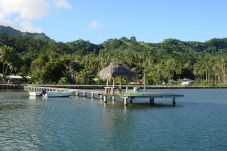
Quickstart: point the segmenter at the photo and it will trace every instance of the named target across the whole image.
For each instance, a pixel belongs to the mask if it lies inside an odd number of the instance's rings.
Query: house
[[[184,78],[181,83],[182,86],[188,86],[192,84],[194,80],[189,79],[185,78]]]
[[[171,79],[170,80],[169,79],[167,84],[170,85],[178,83],[175,81],[176,80]]]
[[[134,80],[129,83],[131,84],[139,84],[143,82],[143,79],[134,79]]]
[[[15,84],[21,84],[23,79],[29,79],[32,77],[28,76],[24,76],[24,77],[16,75],[10,75],[5,77],[7,78],[5,79],[8,79],[8,83]]]

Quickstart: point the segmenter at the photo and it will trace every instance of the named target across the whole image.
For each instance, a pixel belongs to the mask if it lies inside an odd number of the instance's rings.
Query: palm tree
[[[2,65],[2,70],[3,80],[5,80],[6,74],[9,73],[10,73],[17,68],[17,66],[21,63],[21,59],[18,53],[16,53],[12,47],[6,46],[4,46],[0,48],[0,62]]]

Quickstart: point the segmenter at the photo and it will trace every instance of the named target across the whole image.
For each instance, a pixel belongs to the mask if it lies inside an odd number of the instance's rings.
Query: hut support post
[[[121,94],[122,88],[122,77],[121,75],[120,80],[119,91]]]
[[[126,91],[125,89],[126,94],[128,91],[128,82],[129,84],[128,78],[126,82],[127,82],[126,89],[125,87]]]
[[[113,90],[115,87],[115,81],[113,77]]]

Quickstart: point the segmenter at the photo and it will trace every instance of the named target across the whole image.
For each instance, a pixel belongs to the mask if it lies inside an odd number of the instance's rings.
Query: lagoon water
[[[159,90],[149,90],[149,91],[160,92],[178,93],[186,95],[185,97],[176,99],[177,104],[174,108],[171,104],[171,99],[157,100],[158,105],[152,105],[139,103],[130,105],[125,109],[122,102],[116,102],[115,104],[109,103],[106,106],[98,100],[94,100],[76,97],[66,98],[50,98],[47,100],[40,98],[35,99],[28,97],[28,93],[24,91],[0,91],[0,151],[17,150],[64,150],[69,151],[73,150],[86,151],[119,151],[139,151],[163,150],[178,151],[187,150],[222,151],[227,150],[227,89],[173,89]]]

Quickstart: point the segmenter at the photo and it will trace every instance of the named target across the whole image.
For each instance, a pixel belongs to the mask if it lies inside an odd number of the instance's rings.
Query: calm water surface
[[[185,94],[185,98],[178,98],[176,108],[171,105],[171,99],[157,100],[158,104],[153,106],[147,104],[137,103],[124,108],[122,102],[116,102],[115,104],[109,103],[105,106],[98,100],[94,100],[75,97],[67,98],[51,98],[47,100],[40,98],[29,98],[27,92],[21,91],[0,91],[0,151],[17,150],[56,150],[104,151],[135,151],[168,150],[172,151],[195,150],[210,151],[208,150],[221,151],[227,150],[227,89],[181,89],[179,90],[149,90],[156,92],[164,92]]]

